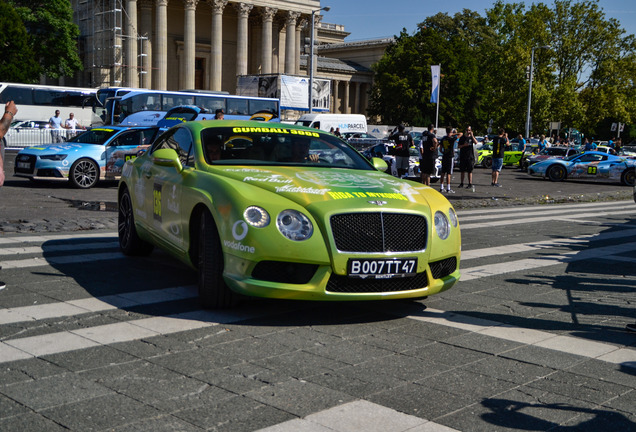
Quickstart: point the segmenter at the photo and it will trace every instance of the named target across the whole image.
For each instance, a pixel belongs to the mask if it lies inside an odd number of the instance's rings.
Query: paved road
[[[195,274],[159,251],[147,258],[129,259],[118,252],[115,232],[108,229],[51,233],[6,233],[0,237],[0,274],[9,286],[0,292],[0,431],[168,431],[380,431],[489,431],[518,430],[559,431],[636,430],[636,336],[622,331],[625,324],[636,320],[635,296],[636,220],[633,200],[569,204],[459,209],[463,240],[462,279],[455,288],[422,301],[362,303],[322,303],[252,300],[229,312],[200,311],[196,301]],[[51,188],[51,194],[74,193]],[[113,192],[107,188],[95,190],[97,194]]]
[[[116,182],[107,182],[89,190],[74,189],[64,183],[34,183],[22,178],[13,177],[13,169],[15,152],[8,151],[5,165],[8,177],[4,187],[0,189],[0,232],[50,232],[116,228]],[[447,195],[457,209],[489,207],[494,206],[528,205],[554,203],[594,202],[601,200],[621,200],[632,199],[632,189],[621,185],[571,181],[560,183],[554,183],[529,176],[525,173],[513,168],[504,168],[501,178],[502,188],[494,188],[490,186],[491,179],[489,170],[476,167],[474,175],[475,191],[455,188],[456,193]],[[455,187],[459,182],[459,174],[454,174],[452,183]]]

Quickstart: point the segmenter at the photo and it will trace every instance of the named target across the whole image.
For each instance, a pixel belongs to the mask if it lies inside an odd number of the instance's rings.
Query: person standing
[[[413,144],[413,140],[411,135],[405,128],[404,124],[399,124],[397,133],[388,138],[396,143],[396,154],[395,152],[397,174],[400,178],[407,174],[408,174],[410,154],[410,148]]]
[[[499,175],[501,170],[503,166],[503,162],[505,150],[505,146],[509,145],[509,141],[506,134],[504,129],[500,128],[498,131],[498,136],[493,139],[492,148],[493,146],[492,163],[492,181],[491,186],[498,187],[502,187],[499,183]]]
[[[461,176],[459,188],[464,187],[464,179],[466,175],[468,181],[467,188],[473,188],[473,170],[475,162],[475,145],[478,143],[473,134],[471,126],[468,126],[464,134],[458,140],[460,174]]]
[[[85,129],[85,127],[81,126],[77,120],[74,116],[74,113],[70,113],[69,118],[65,121],[64,126],[65,128],[69,130],[68,134],[67,135],[68,137],[72,137],[76,135],[77,133],[77,129]]]
[[[224,113],[223,109],[218,109],[215,111],[215,115],[214,119],[217,120],[224,120]]]
[[[538,143],[538,151],[540,152],[546,148],[547,146],[545,135],[541,135],[540,139]]]
[[[4,137],[9,129],[12,122],[18,110],[13,100],[6,102],[4,114],[0,120],[0,187],[3,186],[5,180],[4,161]],[[0,290],[5,288],[6,286],[5,282],[0,281]]]
[[[49,125],[51,129],[51,135],[54,143],[64,142],[63,141],[61,130],[63,128],[62,123],[62,119],[60,116],[60,111],[56,110],[54,116],[49,119]]]
[[[419,147],[421,159],[420,160],[420,170],[422,183],[426,185],[430,185],[430,175],[435,172],[435,164],[438,154],[438,140],[433,132],[435,125],[430,124],[427,131],[423,132]]]
[[[450,127],[446,127],[446,136],[441,139],[440,144],[440,151],[442,154],[442,164],[440,184],[440,192],[444,192],[444,180],[446,183],[446,193],[456,193],[451,188],[450,184],[454,166],[454,151],[456,138],[456,130]]]

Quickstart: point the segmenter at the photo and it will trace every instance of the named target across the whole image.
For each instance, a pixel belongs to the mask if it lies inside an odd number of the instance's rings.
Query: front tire
[[[69,178],[74,187],[82,189],[87,189],[96,185],[99,179],[99,175],[100,171],[98,165],[92,160],[84,158],[77,161],[73,164],[69,172]]]
[[[199,221],[198,264],[198,290],[200,302],[204,308],[213,309],[224,309],[229,308],[237,304],[238,300],[238,295],[228,288],[223,278],[224,260],[219,236],[217,228],[211,215],[207,210],[201,216]]]
[[[118,205],[118,234],[120,247],[123,253],[128,256],[144,256],[150,254],[154,247],[140,238],[137,233],[135,226],[132,202],[128,189],[125,189],[121,194]]]
[[[563,181],[566,177],[566,171],[564,167],[559,165],[554,165],[549,168],[548,167],[547,176],[551,181],[556,182]]]
[[[483,166],[488,169],[492,168],[493,161],[492,158],[489,157],[485,157],[482,161]]]
[[[634,169],[629,169],[625,171],[624,171],[621,178],[621,182],[625,185],[633,187],[636,183],[636,173]]]

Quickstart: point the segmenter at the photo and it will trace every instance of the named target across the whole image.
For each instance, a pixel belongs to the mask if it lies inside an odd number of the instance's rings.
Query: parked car
[[[511,145],[506,147],[504,154],[504,160],[503,162],[504,166],[510,166],[516,164],[522,167],[522,156],[524,155],[524,151],[520,147],[520,143],[514,143]],[[484,144],[478,151],[478,157],[476,165],[480,165],[486,168],[492,168],[492,144]]]
[[[456,213],[447,199],[432,188],[385,174],[386,163],[377,157],[368,161],[346,143],[329,133],[300,126],[282,124],[270,127],[260,121],[189,121],[174,127],[160,136],[146,153],[125,163],[118,193],[120,247],[125,255],[145,255],[157,245],[197,271],[199,296],[204,307],[225,308],[237,304],[239,294],[260,297],[307,300],[382,300],[428,296],[451,288],[459,279],[460,231]],[[330,160],[319,153],[330,153]]]
[[[582,153],[567,157],[563,159],[551,159],[536,163],[528,167],[528,174],[550,179],[552,181],[562,181],[568,179],[577,179],[604,182],[619,182],[626,185],[635,186],[635,174],[636,160],[596,151],[588,151]]]
[[[16,155],[15,164],[15,176],[28,178],[32,180],[45,180],[70,181],[72,185],[78,188],[89,188],[95,186],[99,180],[117,180],[121,174],[122,167],[127,160],[133,159],[150,145],[158,134],[159,128],[155,127],[137,127],[131,128],[114,126],[89,129],[65,143],[29,147],[22,150]]]
[[[549,159],[553,159],[557,158],[560,159],[570,156],[575,155],[581,152],[577,149],[572,147],[560,146],[555,146],[551,147],[547,147],[543,150],[536,154],[531,155],[524,159],[523,164],[523,170],[527,171],[528,167],[533,164],[542,161]]]

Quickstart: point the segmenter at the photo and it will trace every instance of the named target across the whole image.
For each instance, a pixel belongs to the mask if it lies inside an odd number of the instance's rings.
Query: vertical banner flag
[[[440,65],[431,65],[432,85],[432,89],[430,103],[438,103],[439,88],[440,70]]]

